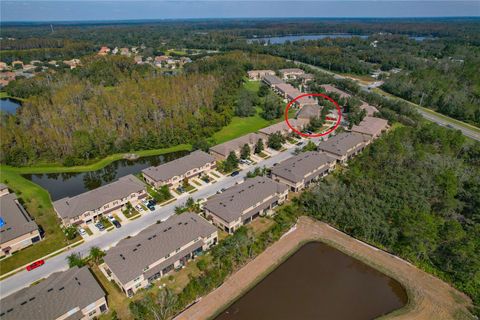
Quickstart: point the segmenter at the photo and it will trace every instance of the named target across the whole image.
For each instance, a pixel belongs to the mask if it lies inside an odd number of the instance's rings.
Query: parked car
[[[135,206],[135,209],[140,212],[141,211],[143,211],[143,207],[139,204]]]
[[[185,191],[185,189],[181,186],[179,186],[179,188],[178,186],[176,190],[180,193],[184,193]]]
[[[238,175],[239,173],[239,171],[235,171],[231,173],[232,178],[233,177]]]
[[[103,231],[105,229],[104,225],[100,222],[98,223],[96,223],[95,226],[99,231]]]
[[[115,219],[112,214],[108,214],[107,216],[110,221],[113,222]]]
[[[155,210],[155,206],[153,205],[149,205],[147,206],[150,211],[154,211]]]
[[[147,206],[149,201],[146,199],[141,202],[146,206]]]
[[[149,201],[149,205],[156,205],[157,201],[156,203],[156,200],[152,199],[150,200]]]
[[[300,142],[296,143],[297,146],[299,146],[303,145],[303,142]]]
[[[112,223],[116,228],[120,228],[121,226],[120,222],[116,221],[118,220],[113,220]]]
[[[86,230],[82,228],[78,228],[78,231],[81,236],[85,236],[87,234]]]
[[[45,264],[45,262],[42,258],[42,260],[39,260],[34,262],[26,267],[26,270],[29,271],[30,271],[39,267]]]

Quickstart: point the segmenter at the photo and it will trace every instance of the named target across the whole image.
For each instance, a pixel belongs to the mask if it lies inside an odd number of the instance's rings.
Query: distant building
[[[280,69],[279,72],[283,78],[284,79],[295,79],[304,74],[306,73],[301,69],[297,68],[290,68],[288,69]]]
[[[81,61],[78,59],[73,59],[69,60],[65,60],[62,62],[71,68],[69,69],[73,69],[75,68],[81,64]]]
[[[53,273],[45,279],[36,284],[22,289],[0,300],[0,318],[3,320],[28,320],[32,319],[43,320],[85,320],[96,319],[103,313],[107,312],[108,308],[105,293],[87,267],[74,267],[66,271]]]
[[[132,175],[127,175],[111,183],[73,197],[67,197],[53,202],[54,209],[64,225],[91,223],[97,221],[105,214],[110,213],[116,210],[120,210],[129,202],[134,206],[142,199],[147,196],[146,187],[139,179]]]
[[[202,151],[197,150],[184,157],[159,165],[160,166],[145,168],[142,172],[146,182],[156,188],[158,188],[164,185],[175,186],[181,183],[186,178],[188,179],[209,171],[214,168],[216,163],[215,158],[211,155]]]
[[[3,62],[0,62],[0,71],[3,71],[8,69],[8,67],[7,63]]]
[[[131,54],[129,48],[120,48],[120,55],[130,56]]]
[[[115,47],[112,51],[111,50],[112,54],[116,55],[119,51],[118,47]]]
[[[318,146],[318,149],[327,153],[331,156],[335,158],[340,163],[344,164],[351,158],[361,152],[366,146],[371,139],[367,136],[362,134],[351,132],[342,132],[330,138],[326,141],[321,142]]]
[[[275,72],[272,70],[252,70],[247,72],[248,74],[249,79],[254,80],[261,80],[264,76],[268,75],[275,76]]]
[[[287,199],[288,191],[288,187],[265,177],[257,177],[248,179],[243,183],[233,186],[222,193],[213,196],[204,203],[204,215],[216,225],[227,232],[232,233],[240,227],[250,222],[254,219],[261,215],[270,215],[272,209],[281,204]]]
[[[99,55],[104,56],[106,55],[111,51],[110,48],[106,47],[107,46],[102,46],[99,51],[98,54]]]
[[[386,131],[388,127],[388,121],[384,119],[373,117],[366,116],[358,125],[353,125],[351,131],[354,132],[369,135],[374,139],[380,136],[382,132]]]
[[[137,54],[134,58],[134,62],[137,64],[141,64],[143,63],[143,59],[142,56],[138,55]]]
[[[13,61],[11,64],[14,69],[19,68],[23,69],[23,65],[24,65],[22,61],[16,60],[17,61]]]
[[[303,189],[313,182],[329,173],[335,167],[336,159],[323,152],[310,151],[308,152],[303,152],[293,157],[288,159],[273,167],[271,171],[271,178],[275,181],[282,183],[288,186],[292,192],[297,192]]]
[[[187,262],[216,244],[218,240],[217,229],[203,218],[196,214],[188,212],[179,215],[175,215],[163,222],[152,225],[143,230],[137,235],[123,239],[114,247],[108,250],[104,259],[104,264],[100,267],[109,280],[113,280],[129,298],[138,290],[144,288],[157,279],[164,276],[173,270],[184,266]]]
[[[262,79],[268,86],[272,86],[283,83],[282,79],[274,75],[273,75],[268,74],[264,75]]]
[[[31,245],[41,240],[42,239],[39,228],[19,201],[14,193],[10,193],[7,186],[3,184],[0,184],[0,257],[6,256]]]
[[[253,150],[258,141],[263,137],[260,135],[255,133],[251,133],[240,137],[215,146],[211,147],[209,152],[218,160],[225,160],[232,151],[238,156],[240,155],[240,152],[243,146],[246,144]]]

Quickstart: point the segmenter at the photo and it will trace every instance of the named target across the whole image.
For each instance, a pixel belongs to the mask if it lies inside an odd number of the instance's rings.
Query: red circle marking
[[[324,136],[332,132],[337,129],[341,121],[342,112],[340,107],[338,103],[327,95],[320,93],[306,93],[296,97],[292,100],[286,105],[285,114],[285,120],[289,128],[293,130],[293,131],[301,136],[310,138]],[[323,133],[315,134],[307,134],[301,132],[295,128],[289,123],[288,114],[289,109],[295,101],[303,97],[308,97],[306,96],[322,97],[332,102],[336,106],[338,117],[336,124],[332,128],[327,131]]]

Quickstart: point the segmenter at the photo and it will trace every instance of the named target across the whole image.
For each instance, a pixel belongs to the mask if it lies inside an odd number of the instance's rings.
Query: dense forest
[[[67,165],[73,165],[83,161],[117,152],[165,147],[192,142],[200,137],[208,137],[228,123],[233,115],[237,95],[245,76],[246,69],[256,67],[263,68],[267,67],[278,68],[286,65],[283,59],[262,55],[248,55],[237,51],[229,54],[205,58],[187,67],[184,73],[173,76],[162,75],[152,67],[135,65],[132,59],[124,57],[91,57],[84,60],[84,66],[74,71],[41,76],[16,82],[6,88],[10,94],[27,98],[17,114],[4,114],[0,125],[2,156],[2,162],[15,165],[31,164],[39,159],[52,162],[60,160]]]
[[[356,159],[349,163],[348,169],[326,179],[300,197],[299,204],[306,213],[327,222],[353,236],[384,248],[455,284],[458,288],[472,296],[478,309],[480,302],[480,207],[480,144],[465,141],[461,133],[445,129],[433,124],[425,124],[415,128],[406,126],[397,129],[374,143]]]

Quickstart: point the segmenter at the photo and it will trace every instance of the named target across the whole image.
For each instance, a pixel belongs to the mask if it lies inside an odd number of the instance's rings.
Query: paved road
[[[475,140],[480,141],[480,133],[470,129],[466,126],[459,125],[458,122],[450,121],[446,118],[437,116],[434,114],[425,111],[420,108],[415,108],[424,118],[428,120],[436,123],[441,126],[453,129],[459,130],[466,136],[470,138]],[[319,71],[333,76],[337,79],[351,79],[353,78],[343,76],[316,66],[304,63],[298,61],[294,61],[296,64],[303,65],[310,67]],[[369,91],[369,85],[357,81],[357,84],[365,91]],[[391,99],[397,99],[388,96],[384,95],[384,97]],[[372,86],[374,87],[378,86],[378,82],[375,82],[376,86]]]
[[[183,206],[188,197],[195,199],[207,198],[223,188],[228,188],[243,180],[247,172],[257,167],[270,167],[274,164],[282,161],[292,156],[292,152],[295,146],[290,146],[287,150],[283,151],[240,172],[240,174],[234,177],[227,176],[214,184],[204,186],[193,194],[184,194],[176,201],[151,212],[144,213],[141,217],[126,224],[120,228],[103,234],[74,248],[49,259],[46,262],[43,266],[30,272],[22,271],[11,276],[5,279],[0,282],[0,298],[4,297],[27,286],[36,281],[46,277],[55,272],[68,269],[68,264],[66,258],[73,253],[78,253],[83,256],[87,256],[91,247],[95,246],[105,250],[113,246],[125,237],[135,235],[145,228],[155,223],[159,220],[165,220],[174,214],[174,206]],[[319,142],[319,138],[314,138],[313,142]]]

